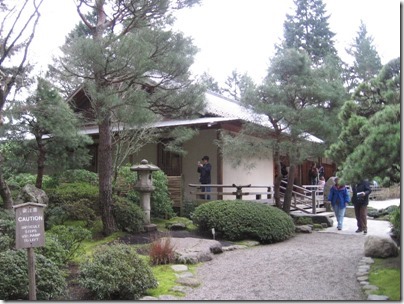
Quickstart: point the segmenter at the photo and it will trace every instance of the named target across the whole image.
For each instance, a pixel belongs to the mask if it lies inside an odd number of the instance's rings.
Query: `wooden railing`
[[[229,185],[221,184],[188,184],[189,187],[194,188],[189,193],[195,196],[195,200],[200,201],[206,201],[219,199],[225,199],[224,196],[229,196],[236,199],[254,200],[266,203],[273,204],[273,194],[271,186],[263,185],[265,186],[246,184],[248,185],[239,185],[233,184]],[[291,206],[296,209],[306,213],[311,213],[316,214],[324,202],[322,189],[320,186],[306,185],[302,187],[293,184],[292,195],[292,201]],[[280,185],[281,199],[283,200],[287,185],[287,181],[282,180]],[[206,187],[210,187],[212,191],[203,191],[201,190]],[[210,196],[209,200],[206,196]],[[256,196],[253,198],[250,196]]]
[[[311,213],[316,214],[318,209],[323,202],[323,197],[322,190],[319,186],[313,185],[305,185],[301,187],[293,184],[292,195],[292,199],[291,206],[305,213]],[[280,187],[281,194],[282,199],[285,191],[286,193],[287,181],[283,180],[282,179]],[[311,212],[307,211],[311,208]]]
[[[272,202],[272,191],[271,186],[265,185],[263,186],[247,184],[248,185],[238,185],[234,184],[230,185],[220,184],[189,184],[189,187],[196,189],[190,192],[190,194],[195,195],[195,200],[206,200],[205,198],[210,195],[210,200],[212,200],[214,196],[218,199],[223,199],[223,196],[231,196],[232,198],[241,199],[253,200],[264,201],[269,203]],[[202,191],[202,187],[206,189],[206,187],[210,187],[211,191],[210,192]],[[252,194],[256,198],[251,198]]]

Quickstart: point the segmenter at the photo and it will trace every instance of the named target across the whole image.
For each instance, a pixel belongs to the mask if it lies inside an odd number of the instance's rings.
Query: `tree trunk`
[[[39,152],[37,163],[37,175],[36,180],[35,187],[39,189],[42,189],[43,178],[44,174],[46,155],[46,149],[45,145],[40,137],[37,137],[36,140]]]
[[[290,212],[291,202],[292,198],[292,194],[294,182],[294,178],[296,169],[296,165],[294,164],[290,164],[288,175],[288,182],[287,187],[285,193],[283,205],[283,211],[285,211],[288,215]]]
[[[99,179],[99,196],[103,227],[103,234],[107,236],[118,230],[112,212],[113,201],[112,196],[112,176],[113,172],[112,163],[112,140],[110,130],[110,122],[109,117],[105,117],[99,125],[99,138],[98,157]]]
[[[8,210],[12,210],[13,205],[13,201],[11,193],[7,184],[4,178],[3,172],[2,167],[3,169],[3,157],[1,153],[0,154],[0,195],[3,201],[3,208]]]
[[[274,196],[275,202],[276,207],[281,208],[282,208],[282,205],[280,199],[280,188],[282,177],[281,172],[280,159],[279,152],[275,151],[274,154],[274,161],[276,169],[275,170],[274,192]]]

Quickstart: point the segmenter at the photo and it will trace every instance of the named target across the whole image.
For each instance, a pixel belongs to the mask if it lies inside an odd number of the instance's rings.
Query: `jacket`
[[[353,193],[352,200],[354,206],[367,206],[369,202],[369,195],[372,191],[370,187],[369,182],[363,180],[357,184],[352,186]],[[356,194],[361,192],[363,192],[366,194],[363,196],[359,196]]]
[[[345,186],[341,186],[337,187],[335,184],[330,190],[330,192],[328,196],[328,201],[331,201],[331,203],[333,207],[336,205],[338,199],[339,201],[339,206],[340,208],[344,208],[346,207],[346,203],[349,203],[350,201],[350,197],[347,189]]]
[[[200,173],[200,177],[199,182],[202,184],[210,184],[211,182],[211,164],[209,163],[207,163],[202,166],[204,167],[198,167],[196,171]]]

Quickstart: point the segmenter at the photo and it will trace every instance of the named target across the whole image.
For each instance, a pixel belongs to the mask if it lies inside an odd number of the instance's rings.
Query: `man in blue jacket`
[[[337,221],[337,229],[340,230],[342,229],[344,216],[345,215],[346,207],[350,201],[350,197],[347,189],[344,185],[340,185],[339,183],[339,179],[337,176],[334,180],[335,184],[330,190],[330,192],[328,196],[328,201],[330,201],[336,217]]]
[[[364,232],[362,233],[367,234],[367,206],[369,202],[369,194],[372,192],[368,180],[363,180],[358,183],[352,186],[353,193],[352,200],[354,206],[356,219],[357,219],[357,228],[356,233]]]

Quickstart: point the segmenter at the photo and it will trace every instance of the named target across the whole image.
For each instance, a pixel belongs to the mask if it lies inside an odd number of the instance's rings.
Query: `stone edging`
[[[375,295],[371,293],[379,289],[378,287],[373,285],[369,284],[369,277],[370,265],[374,263],[374,260],[370,257],[363,257],[359,262],[358,266],[358,270],[356,274],[357,279],[362,287],[364,293],[368,296],[367,300],[374,300],[378,301],[383,300],[388,300],[390,299],[386,296],[382,295]]]

